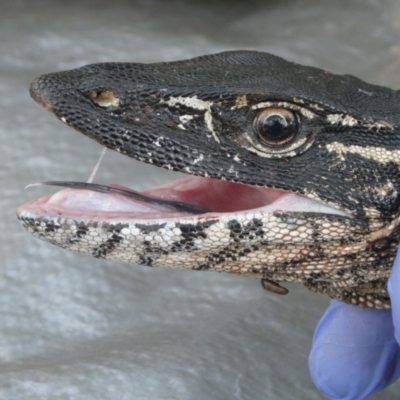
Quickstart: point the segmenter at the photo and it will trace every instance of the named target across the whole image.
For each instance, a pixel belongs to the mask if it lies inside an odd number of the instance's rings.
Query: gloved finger
[[[391,273],[388,284],[388,289],[391,300],[392,306],[393,324],[394,322],[395,335],[397,342],[400,343],[400,251],[398,251]]]
[[[332,301],[318,325],[314,336],[312,348],[309,359],[309,366],[312,378],[320,392],[330,399],[355,400],[363,399],[387,386],[400,376],[400,348],[394,337],[394,329],[390,310],[363,309],[359,307],[345,304],[337,301]]]

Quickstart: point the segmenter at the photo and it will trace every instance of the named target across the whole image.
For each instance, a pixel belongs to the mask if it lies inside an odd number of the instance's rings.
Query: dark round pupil
[[[288,134],[291,134],[288,123],[286,119],[280,115],[271,115],[263,119],[262,124],[262,129],[263,133],[267,135],[270,140],[274,140],[278,141],[286,138]]]
[[[299,131],[299,121],[297,115],[289,110],[276,108],[269,108],[260,112],[253,123],[253,130],[263,144],[274,147],[286,145],[295,139]]]

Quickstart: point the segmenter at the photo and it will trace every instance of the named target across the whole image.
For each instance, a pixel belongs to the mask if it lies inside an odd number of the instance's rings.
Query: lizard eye
[[[271,147],[281,146],[293,140],[297,135],[299,131],[299,123],[297,114],[294,113],[286,109],[280,108],[269,108],[262,111],[257,115],[253,123],[253,129],[263,143]]]

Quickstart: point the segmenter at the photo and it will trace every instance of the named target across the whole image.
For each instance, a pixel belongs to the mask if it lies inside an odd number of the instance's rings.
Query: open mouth
[[[61,121],[110,148],[128,156],[163,167],[189,173],[187,176],[161,186],[137,192],[114,184],[110,186],[73,182],[49,182],[67,188],[57,193],[22,205],[18,210],[19,215],[24,212],[31,213],[35,217],[70,217],[88,219],[92,221],[129,220],[146,220],[149,224],[153,220],[181,220],[197,218],[216,218],[222,214],[254,212],[260,216],[278,213],[303,213],[326,214],[348,217],[353,217],[336,206],[337,202],[325,204],[310,193],[307,197],[298,194],[301,180],[314,175],[314,171],[299,172],[310,167],[299,159],[298,169],[295,164],[267,163],[266,167],[259,161],[269,161],[274,143],[261,145],[254,135],[254,148],[243,138],[248,136],[242,125],[254,130],[254,123],[261,118],[275,117],[279,114],[296,132],[284,140],[295,140],[289,147],[291,153],[296,146],[300,119],[293,110],[271,107],[261,112],[261,117],[250,107],[247,113],[240,108],[237,118],[242,121],[236,129],[230,129],[238,133],[232,143],[221,145],[216,131],[221,115],[211,110],[212,101],[191,95],[184,97],[166,93],[164,89],[157,89],[155,94],[144,87],[146,82],[157,82],[158,87],[180,87],[182,82],[168,83],[174,70],[165,73],[164,81],[160,79],[157,65],[145,70],[144,77],[136,72],[136,68],[144,68],[141,64],[101,65],[94,68],[90,66],[75,70],[45,75],[36,79],[31,85],[30,91],[34,100],[56,115]],[[250,179],[246,167],[251,164],[257,176]],[[289,176],[295,184],[292,190],[274,189],[278,187],[292,188],[287,181]],[[110,73],[110,67],[123,71],[123,82],[119,74]],[[245,147],[243,157],[234,156],[240,146]],[[225,110],[239,109],[236,103],[232,106],[225,105]],[[300,145],[306,142],[307,132],[300,137]],[[110,81],[110,88],[104,89],[104,81]],[[195,84],[199,85],[203,79],[201,75]],[[232,182],[242,176],[241,183]],[[143,104],[141,98],[147,99]]]
[[[115,184],[107,186],[87,183],[67,182],[44,182],[44,184],[68,187],[50,196],[46,196],[34,201],[29,202],[19,207],[18,214],[25,212],[32,213],[37,216],[59,216],[96,221],[109,221],[114,219],[135,220],[163,220],[192,218],[196,216],[203,218],[215,216],[224,213],[232,213],[256,211],[261,214],[271,214],[284,212],[319,213],[351,217],[347,213],[319,202],[291,192],[270,188],[262,188],[209,178],[198,177],[190,175],[157,187],[137,192],[125,187]]]

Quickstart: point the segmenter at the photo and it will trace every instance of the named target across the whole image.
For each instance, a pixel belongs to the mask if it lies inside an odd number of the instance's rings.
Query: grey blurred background
[[[88,63],[111,61],[151,62],[173,60],[232,49],[253,49],[275,53],[290,60],[331,70],[336,73],[349,73],[373,83],[400,89],[400,2],[396,0],[259,0],[185,0],[99,1],[2,0],[0,4],[0,121],[1,198],[0,241],[1,245],[0,308],[0,399],[145,399],[152,400],[249,399],[321,399],[309,377],[307,359],[314,329],[329,300],[289,284],[290,295],[281,297],[263,291],[258,280],[218,274],[146,268],[101,261],[73,254],[31,238],[19,225],[14,213],[19,204],[50,192],[48,188],[22,189],[29,183],[47,180],[87,180],[101,150],[100,146],[62,124],[30,99],[28,89],[29,82],[39,74],[78,67]],[[97,183],[115,182],[137,188],[153,186],[178,176],[108,151],[96,178]],[[396,383],[372,399],[399,399],[400,384]]]

